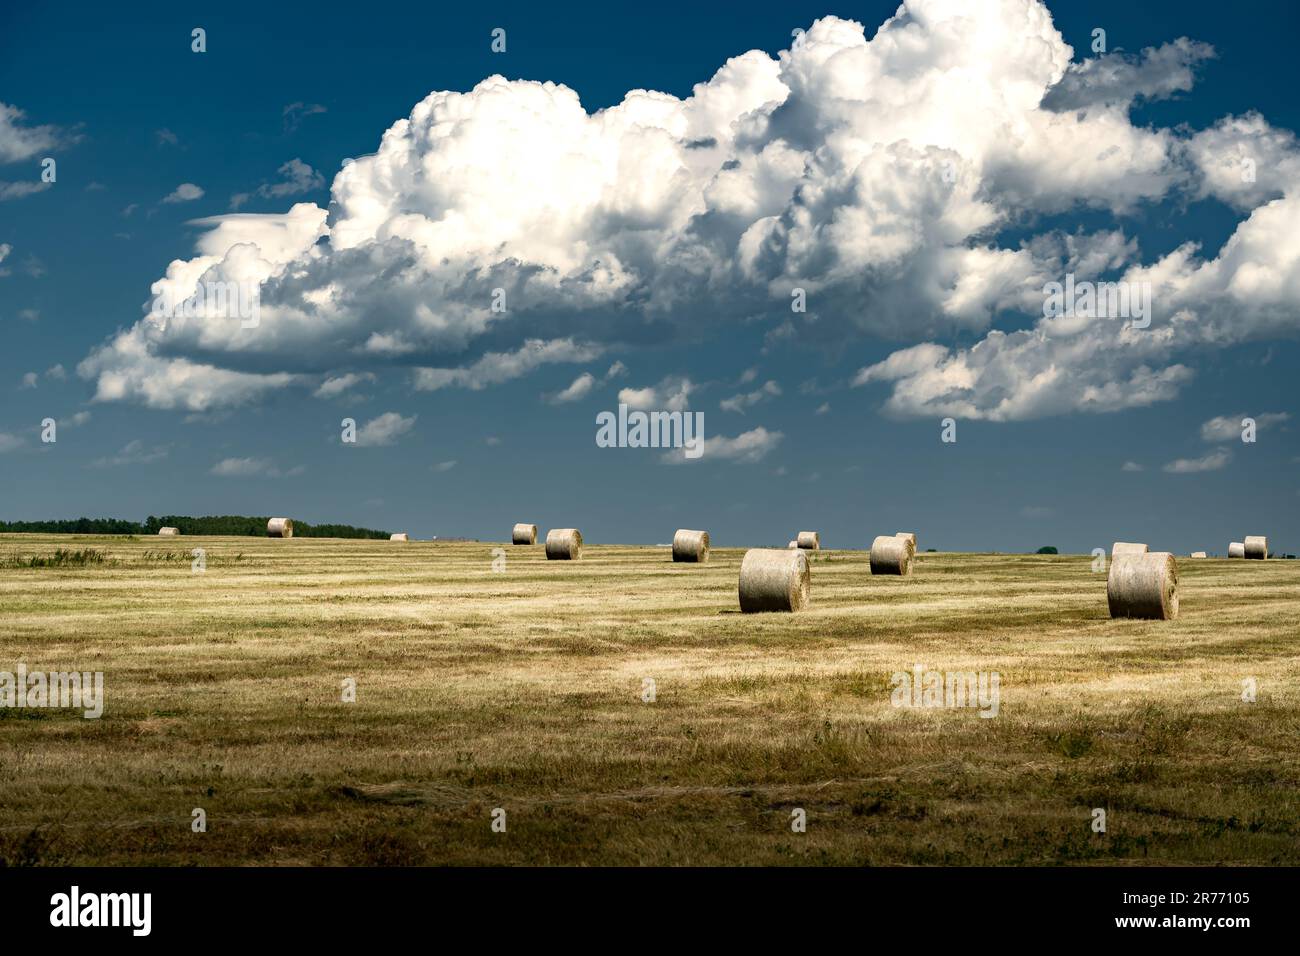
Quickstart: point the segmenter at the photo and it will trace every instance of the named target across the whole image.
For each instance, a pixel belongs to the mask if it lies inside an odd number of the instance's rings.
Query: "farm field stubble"
[[[672,564],[668,548],[586,545],[580,562],[546,562],[542,547],[475,543],[0,535],[0,669],[104,671],[105,714],[87,721],[79,711],[0,708],[0,865],[837,864],[1300,864],[1300,561],[1180,560],[1182,615],[1173,623],[1108,619],[1105,574],[1090,571],[1091,557],[921,553],[912,579],[870,576],[866,551],[821,551],[814,556],[811,610],[797,614],[741,615],[735,590],[743,549],[714,547],[708,565]],[[973,709],[910,709],[891,706],[891,675],[919,664],[938,671],[995,671],[1001,676],[998,716],[985,720]],[[85,563],[27,566],[60,548],[98,553]],[[206,549],[207,573],[192,574],[190,548]],[[1092,832],[1092,808],[1107,810],[1107,833]],[[192,809],[207,811],[207,833],[191,832]],[[791,832],[793,809],[807,811],[807,832]],[[506,810],[506,833],[491,831],[493,809]],[[356,703],[341,701],[344,679],[356,679]],[[1246,678],[1259,685],[1255,703],[1241,700]],[[494,546],[505,550],[504,571],[493,571]]]

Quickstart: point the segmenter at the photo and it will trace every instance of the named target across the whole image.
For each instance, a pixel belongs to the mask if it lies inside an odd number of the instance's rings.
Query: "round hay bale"
[[[267,532],[268,536],[274,538],[289,538],[293,537],[293,524],[292,519],[279,517],[275,517],[268,520]]]
[[[399,542],[405,542],[409,540],[408,533],[394,533],[390,535],[390,541]]]
[[[582,541],[582,535],[578,529],[550,529],[548,533],[545,544],[545,552],[548,560],[576,560],[581,557]]]
[[[158,532],[158,536],[178,536],[180,533],[178,529],[174,527],[161,527]]]
[[[791,540],[788,544],[788,549],[795,549],[799,548],[797,540]]]
[[[672,561],[681,562],[706,563],[709,559],[710,541],[708,531],[702,531],[679,529],[674,534],[672,545]]]
[[[1120,554],[1144,554],[1149,552],[1149,546],[1143,543],[1120,542],[1116,541],[1113,545],[1111,554],[1112,558]]]
[[[1243,542],[1231,542],[1228,549],[1228,558],[1245,558],[1245,547]]]
[[[905,576],[910,575],[915,554],[915,545],[911,539],[898,536],[882,536],[876,537],[873,541],[870,553],[870,570],[873,575],[894,575]]]
[[[1244,549],[1244,557],[1247,559],[1266,559],[1268,555],[1267,536],[1246,536],[1243,541]]]
[[[1203,559],[1208,557],[1207,552],[1203,551],[1197,551],[1191,553],[1190,557]]]
[[[917,541],[915,533],[907,532],[896,532],[894,537],[904,538],[910,540],[914,554],[915,553]]]
[[[533,524],[514,524],[512,531],[512,544],[517,545],[532,545],[536,544],[537,534],[537,525]]]
[[[809,605],[810,563],[804,549],[751,549],[744,554],[739,575],[739,600],[741,612],[798,611]]]
[[[812,531],[802,531],[798,533],[796,540],[798,548],[808,550],[820,550],[820,537],[818,532]]]
[[[1179,606],[1177,571],[1173,555],[1167,552],[1152,552],[1144,554],[1131,553],[1116,555],[1112,561],[1107,582],[1107,594],[1110,616],[1161,620],[1170,620],[1177,617]]]

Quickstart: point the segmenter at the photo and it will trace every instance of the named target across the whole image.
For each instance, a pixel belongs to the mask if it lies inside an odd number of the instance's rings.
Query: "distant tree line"
[[[0,532],[19,533],[69,534],[156,535],[161,527],[175,527],[184,535],[265,536],[269,517],[243,516],[209,516],[199,517],[166,515],[160,517],[150,516],[143,522],[106,518],[86,518],[37,521],[0,521]],[[294,535],[304,537],[389,539],[389,532],[340,524],[310,524],[294,519]]]

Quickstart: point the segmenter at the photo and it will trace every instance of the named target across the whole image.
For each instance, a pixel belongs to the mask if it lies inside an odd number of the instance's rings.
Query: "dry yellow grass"
[[[810,609],[800,614],[740,615],[735,591],[742,549],[713,549],[709,565],[674,565],[668,548],[585,546],[581,562],[546,562],[542,547],[505,547],[504,571],[493,571],[495,545],[186,537],[182,540],[0,535],[0,670],[103,670],[108,704],[98,722],[69,711],[0,709],[0,863],[151,864],[809,864],[1300,863],[1300,562],[1183,561],[1181,617],[1171,622],[1109,619],[1105,578],[1086,557],[919,554],[912,578],[870,576],[866,552],[816,552]],[[890,675],[919,663],[936,670],[996,671],[1002,676],[999,716],[982,720],[974,710],[910,710],[890,706]],[[105,562],[29,568],[20,560],[59,549],[99,549]],[[207,549],[207,573],[191,573],[190,548]],[[1092,808],[1108,810],[1106,835],[1091,832]],[[205,808],[209,832],[191,832],[191,810]],[[790,831],[792,809],[807,810],[807,833]],[[505,808],[507,832],[491,832],[490,813]],[[341,701],[341,683],[356,679],[356,703]],[[1244,679],[1258,681],[1257,702],[1242,701]],[[656,701],[642,702],[647,679],[655,681]]]

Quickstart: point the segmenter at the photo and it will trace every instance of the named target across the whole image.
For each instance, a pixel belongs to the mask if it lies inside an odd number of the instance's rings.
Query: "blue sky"
[[[922,548],[1085,551],[1125,538],[1184,553],[1265,532],[1276,550],[1300,548],[1300,456],[1294,402],[1300,320],[1300,174],[1294,5],[1153,3],[1049,3],[1050,21],[1028,0],[963,4],[979,22],[954,23],[943,2],[922,2],[875,39],[897,4],[657,5],[651,17],[594,5],[381,6],[365,15],[335,5],[109,9],[99,5],[9,6],[0,15],[0,374],[0,519],[269,512],[435,535],[503,538],[514,521],[581,528],[590,542],[668,542],[675,527],[707,527],[719,545],[782,544],[801,528],[820,528],[826,547],[867,547],[875,534],[917,530]],[[251,331],[137,326],[170,264],[209,255],[226,270],[234,237],[270,261],[261,326]],[[1152,282],[1154,307],[1147,337],[1126,339],[1112,320],[1042,328],[1042,282],[1073,268],[1081,278]],[[617,407],[621,391],[652,408],[702,410],[711,447],[699,462],[665,463],[657,450],[597,448],[595,415]],[[271,254],[292,206],[330,235]],[[466,94],[412,120],[380,150],[384,134],[438,90]],[[373,442],[340,443],[342,418],[353,417]],[[1259,421],[1253,445],[1213,419]],[[728,61],[761,50],[687,103]],[[808,313],[790,312],[792,287],[808,287]],[[57,180],[36,190],[45,156],[57,160]],[[633,89],[663,92],[607,115]],[[561,92],[517,81],[562,83],[581,99],[580,111]],[[490,313],[488,292],[508,288],[507,312]],[[58,442],[40,442],[43,418],[59,421]],[[1242,157],[1255,162],[1254,182],[1232,178]],[[940,442],[941,419],[952,416],[959,440]],[[207,30],[207,52],[191,52],[192,28]],[[1106,29],[1106,54],[1092,53],[1094,27]],[[506,52],[491,52],[493,28],[506,29]],[[511,82],[470,93],[494,73]]]

